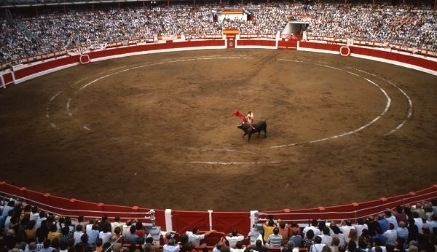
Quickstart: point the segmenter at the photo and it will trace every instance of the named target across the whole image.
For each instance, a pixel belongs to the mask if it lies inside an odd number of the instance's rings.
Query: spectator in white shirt
[[[244,236],[241,234],[237,232],[238,231],[234,229],[232,232],[225,236],[225,238],[228,242],[230,247],[232,248],[235,247],[235,246],[238,241],[242,241],[244,240]]]
[[[196,247],[200,246],[200,242],[207,236],[211,234],[217,232],[214,230],[208,231],[202,234],[199,233],[199,229],[198,227],[194,227],[192,231],[187,231],[186,234],[188,236],[189,242],[190,242]]]

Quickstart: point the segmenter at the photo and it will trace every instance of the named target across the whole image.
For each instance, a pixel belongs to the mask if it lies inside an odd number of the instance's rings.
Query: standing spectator
[[[357,231],[357,236],[361,236],[363,230],[366,229],[368,230],[368,227],[366,223],[365,223],[363,218],[359,218],[358,217],[357,222],[354,226],[356,231]]]
[[[357,231],[355,229],[351,229],[347,238],[346,237],[347,243],[354,242],[358,247],[358,238]]]
[[[378,225],[379,227],[379,224],[371,214],[367,219],[366,222],[369,232],[369,233],[372,237],[376,235],[376,229]]]
[[[34,220],[36,222],[39,216],[38,206],[37,208],[37,206],[33,206],[31,210],[30,216],[30,220]]]
[[[363,241],[370,247],[372,243],[372,236],[370,235],[368,230],[366,229],[364,229],[361,236],[359,237],[362,238]]]
[[[394,229],[396,229],[398,227],[398,223],[396,219],[391,210],[387,210],[385,211],[384,212],[385,218],[389,224],[390,224],[390,223],[394,225]]]
[[[101,231],[105,230],[111,232],[112,232],[111,227],[112,229],[111,224],[108,220],[108,219],[107,215],[103,215],[101,218],[101,219],[98,225],[99,225],[99,231]]]
[[[349,220],[345,220],[340,223],[340,229],[346,238],[347,236],[348,238],[350,231],[351,230],[356,228],[353,226],[351,221]]]
[[[263,224],[263,242],[266,243],[270,235],[273,234],[273,229],[277,226],[272,218],[269,218],[267,222],[268,223]]]
[[[313,230],[311,229],[306,232],[306,236],[303,239],[303,246],[309,249],[309,248],[313,243],[316,236],[315,235]]]
[[[47,239],[47,236],[49,232],[47,221],[48,220],[44,220],[41,222],[41,226],[38,228],[37,229],[37,243],[43,243],[43,241]]]
[[[41,225],[42,221],[47,220],[47,215],[45,211],[41,211],[40,210],[39,215],[36,221],[36,226],[38,229]]]
[[[413,216],[414,216],[414,212],[415,214],[416,212],[418,217],[414,217],[415,218],[422,218],[420,219],[425,220],[426,218],[425,211],[423,207],[423,204],[419,202],[420,203],[418,203],[414,206],[412,208]],[[419,230],[420,232],[420,229]]]
[[[139,238],[135,231],[136,231],[136,229],[135,225],[130,225],[130,231],[128,233],[124,234],[124,242],[128,244],[137,244]]]
[[[77,224],[79,225],[76,225],[75,230],[73,234],[74,244],[75,245],[81,242],[81,238],[84,233],[83,230],[83,226],[81,224]]]
[[[258,252],[268,252],[268,249],[263,245],[263,241],[261,240],[257,240],[255,244],[256,245],[252,245],[248,247],[248,248]]]
[[[110,223],[111,227],[111,230],[114,236],[115,232],[115,228],[117,227],[121,228],[119,229],[121,230],[123,226],[123,224],[124,223],[120,222],[120,218],[121,217],[118,216],[114,217],[114,221]]]
[[[429,228],[430,232],[432,233],[434,232],[434,228],[437,228],[437,214],[432,214],[430,218],[430,220],[427,220],[425,225]]]
[[[95,247],[95,252],[103,252],[103,244],[101,239],[99,238],[97,238],[95,244],[94,249]],[[115,244],[114,245],[115,247]]]
[[[318,221],[315,219],[313,219],[310,224],[311,225],[306,226],[303,230],[302,233],[303,237],[305,237],[307,232],[310,230],[312,230],[315,236],[317,236],[321,234],[321,232],[319,228],[318,227]]]
[[[378,239],[375,239],[369,251],[370,252],[376,252],[377,248],[380,248],[378,249],[382,251],[380,252],[388,252],[386,251],[385,242],[384,243],[380,240],[382,239],[376,238]]]
[[[14,214],[14,210],[12,208],[7,214],[7,215],[4,220],[3,225],[4,228],[3,228],[6,233],[9,230],[11,222],[11,219]]]
[[[100,232],[99,231],[99,227],[98,225],[94,223],[91,228],[91,230],[87,230],[86,233],[88,236],[88,242],[90,245],[91,246],[95,246],[96,242],[99,237]]]
[[[191,230],[193,231],[187,231],[186,233],[190,242],[192,242],[195,247],[196,247],[200,246],[200,242],[207,236],[211,234],[217,232],[214,230],[208,231],[202,234],[200,234],[199,229],[198,227],[195,227]]]
[[[27,224],[25,229],[24,230],[25,237],[24,241],[28,243],[28,242],[32,240],[36,240],[37,229],[35,225],[36,223],[36,221],[34,220],[30,220]]]
[[[281,252],[299,252],[299,247],[295,246],[294,242],[290,240],[287,244],[287,246],[282,249]]]
[[[242,242],[243,241],[238,241],[235,246],[235,248],[231,247],[230,248],[230,252],[243,252],[245,251],[245,247]]]
[[[339,247],[344,247],[346,244],[346,238],[344,234],[343,234],[338,226],[333,226],[332,229],[333,233],[332,235],[333,239],[337,237],[339,240]]]
[[[47,235],[47,239],[48,239],[53,242],[55,239],[59,241],[60,241],[61,237],[61,233],[57,230],[57,226],[55,225],[51,225],[50,229]]]
[[[282,237],[282,246],[286,246],[288,243],[289,239],[291,235],[290,233],[290,229],[286,223],[282,220],[280,221],[279,222],[279,226],[278,224],[279,229],[279,233]]]
[[[140,239],[145,240],[146,236],[146,232],[145,228],[142,223],[141,221],[136,221],[135,224],[135,233],[139,238]]]
[[[99,227],[103,228],[99,233],[99,238],[102,239],[102,243],[104,244],[111,241],[112,236],[112,232],[109,230],[109,226],[108,225],[104,225]]]
[[[238,231],[234,229],[232,232],[226,235],[225,238],[228,242],[230,247],[233,249],[238,241],[242,241],[244,240],[244,236],[241,234],[237,232]]]
[[[422,229],[424,225],[423,219],[420,217],[418,212],[412,211],[412,218],[408,218],[414,220],[414,225],[418,226],[417,227],[417,229],[419,233],[423,233],[423,230]],[[410,220],[409,223],[410,224],[411,224]]]
[[[321,237],[322,241],[321,243],[325,244],[329,246],[331,246],[332,240],[333,239],[330,235],[330,228],[325,226],[321,235],[318,236]]]
[[[256,241],[260,239],[262,240],[262,236],[261,233],[258,228],[257,224],[254,224],[248,234],[248,236],[250,240],[250,245],[255,245]]]
[[[293,233],[291,232],[296,231],[298,235],[300,235],[302,238],[302,232],[301,228],[296,221],[292,221],[290,225],[290,232]],[[298,247],[300,246],[297,246],[295,243],[295,247]]]
[[[330,246],[331,250],[331,252],[339,252],[340,250],[339,243],[340,245],[340,239],[337,237],[333,237],[332,242]]]
[[[411,241],[415,241],[417,242],[419,231],[417,225],[415,225],[415,219],[413,218],[409,218],[408,220],[409,224],[407,226],[408,232],[408,236],[407,243],[410,243]]]
[[[316,236],[314,239],[314,244],[311,245],[308,251],[309,252],[319,252],[323,250],[323,247],[327,244],[323,244],[322,242],[322,238],[320,236]]]
[[[42,249],[39,250],[39,252],[51,252],[55,249],[51,246],[51,240],[47,239],[45,240],[44,240]]]
[[[408,219],[407,215],[404,210],[405,210],[405,207],[399,205],[395,207],[395,211],[394,214],[393,214],[396,219],[398,223],[399,224],[402,220],[405,223],[407,223],[407,219]]]
[[[13,210],[15,205],[15,201],[11,200],[3,207],[1,216],[0,221],[1,222],[3,223],[0,223],[0,229],[4,223],[4,221],[8,215],[9,213],[9,211]]]
[[[291,240],[293,243],[294,247],[295,247],[299,248],[303,246],[303,239],[301,235],[297,232],[298,231],[293,229],[291,234],[291,238],[290,236],[288,244]]]
[[[130,233],[130,228],[132,224],[132,220],[127,220],[125,224],[123,225],[122,230],[122,235],[125,236],[125,235]]]
[[[116,226],[113,231],[112,240],[113,241],[120,242],[118,243],[123,243],[123,237],[121,233],[121,228],[120,226]]]
[[[14,230],[13,229],[9,229],[6,233],[7,234],[3,237],[3,243],[9,251],[10,250],[13,248],[15,248],[18,241],[18,237],[16,235]]]
[[[60,242],[65,242],[67,244],[69,240],[74,240],[73,235],[73,231],[71,231],[69,226],[64,226],[63,228],[62,226],[61,233],[61,237]]]
[[[347,243],[346,252],[356,252],[357,246],[358,245],[354,242],[349,242]]]
[[[394,251],[395,245],[396,247],[397,237],[397,233],[395,229],[395,227],[393,223],[389,223],[388,230],[383,234],[385,237],[386,238],[385,243],[387,251],[390,252]]]
[[[399,238],[403,238],[406,242],[408,239],[409,235],[409,231],[407,227],[406,228],[406,223],[404,221],[400,221],[398,224],[398,228],[396,230],[398,239]]]
[[[269,247],[277,247],[275,248],[281,247],[282,243],[282,241],[283,237],[279,234],[279,229],[278,227],[274,227],[273,232],[274,233],[270,235],[267,240],[267,243]]]
[[[381,230],[381,233],[384,233],[388,228],[388,224],[389,224],[383,213],[382,213],[378,215],[378,219],[377,221]]]
[[[220,252],[222,247],[227,245],[225,244],[226,240],[224,237],[221,237],[217,243],[215,245],[212,250],[212,252]],[[183,244],[185,243],[180,243]]]
[[[181,247],[177,244],[176,243],[175,239],[171,238],[168,241],[168,243],[164,244],[162,249],[163,251],[164,252],[179,252],[180,248]]]

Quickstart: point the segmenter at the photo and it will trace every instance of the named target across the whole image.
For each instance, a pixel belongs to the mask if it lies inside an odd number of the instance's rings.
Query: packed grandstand
[[[224,28],[237,28],[240,34],[274,38],[277,33],[283,30],[290,20],[304,20],[310,24],[307,31],[308,37],[315,40],[348,39],[375,42],[388,47],[398,45],[406,46],[415,50],[437,51],[437,11],[430,5],[404,5],[374,4],[293,3],[247,4],[243,6],[203,5],[194,5],[169,4],[165,2],[145,5],[141,2],[131,5],[103,5],[95,4],[90,7],[66,5],[59,7],[37,6],[24,8],[12,7],[5,0],[2,10],[0,37],[0,61],[2,65],[20,63],[20,59],[86,48],[99,48],[111,43],[134,41],[140,42],[153,41],[159,38],[183,36],[191,39],[204,38],[220,38]],[[237,9],[251,13],[252,18],[214,18],[216,14],[229,9]]]

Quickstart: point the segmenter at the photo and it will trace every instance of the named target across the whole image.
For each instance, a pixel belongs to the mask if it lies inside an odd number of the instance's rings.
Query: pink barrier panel
[[[6,85],[14,83],[13,82],[13,78],[12,73],[7,73],[3,75],[4,81],[4,82]]]
[[[247,212],[213,212],[212,215],[212,222],[214,229],[216,229],[222,231],[226,233],[231,233],[232,229],[237,229],[240,233],[244,234],[243,233],[248,231],[248,227],[250,227],[250,220]]]
[[[62,215],[71,216],[78,216],[78,214],[74,212],[70,211],[76,208],[75,207],[74,202],[69,199],[57,196],[53,196],[52,194],[51,199],[51,200],[54,205],[52,206],[56,207],[56,211],[53,212],[55,212]]]
[[[297,41],[299,40],[293,39],[286,40],[284,39],[279,41],[278,42],[278,47],[281,48],[296,48],[297,46]]]
[[[224,46],[226,41],[222,40],[206,40],[204,41],[193,41],[179,42],[159,43],[140,45],[137,46],[121,47],[107,50],[91,52],[89,54],[90,58],[93,59],[110,56],[126,54],[131,53],[135,53],[147,51],[169,49],[189,47],[193,47]]]
[[[33,201],[38,202],[41,207],[42,208],[46,210],[51,212],[55,212],[55,207],[57,206],[53,205],[57,202],[52,202],[51,194],[47,193],[42,193],[37,191],[29,190],[25,188],[22,188],[22,194],[25,198],[30,199]]]
[[[300,41],[300,47],[316,49],[322,50],[326,50],[339,52],[342,45],[336,44],[317,43],[313,42]]]
[[[76,216],[80,216],[78,215],[85,216],[98,216],[100,217],[99,211],[103,210],[102,209],[102,208],[98,203],[82,201],[73,198],[69,200],[74,204],[74,208],[72,209],[76,210]]]
[[[42,63],[36,63],[25,68],[20,69],[16,71],[14,71],[16,79],[20,79],[40,72],[55,68],[60,66],[64,66],[70,64],[78,63],[79,61],[79,56],[70,56],[72,57],[61,58],[44,62]]]
[[[245,39],[241,39],[237,41],[237,45],[240,46],[262,46],[275,47],[276,45],[276,41],[274,40],[259,40]]]
[[[179,233],[182,233],[186,231],[191,231],[194,227],[198,227],[202,231],[209,231],[209,213],[205,211],[201,212],[202,211],[182,211],[174,210],[172,213],[172,218],[173,230]],[[215,229],[214,225],[212,228]]]
[[[15,186],[5,183],[7,182],[1,181],[0,184],[0,189],[2,192],[7,194],[11,196],[21,196],[20,187]]]
[[[435,61],[420,57],[417,57],[411,54],[402,54],[395,52],[385,51],[368,48],[355,47],[351,47],[351,53],[363,55],[391,60],[397,61],[399,62],[406,63],[418,66],[435,71],[437,71],[437,62]]]

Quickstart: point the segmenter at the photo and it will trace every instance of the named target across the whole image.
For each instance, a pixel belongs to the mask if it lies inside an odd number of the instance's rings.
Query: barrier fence
[[[288,208],[272,211],[253,210],[248,212],[217,212],[213,210],[197,211],[190,211],[167,209],[153,209],[137,206],[123,206],[83,201],[73,198],[69,199],[35,191],[22,187],[11,185],[3,181],[0,185],[0,192],[7,197],[36,206],[48,212],[63,216],[83,216],[87,219],[94,218],[99,218],[104,215],[112,217],[119,216],[123,221],[136,219],[145,222],[151,222],[165,230],[181,233],[192,229],[194,224],[202,230],[217,230],[227,233],[236,228],[241,233],[248,233],[251,227],[259,223],[264,223],[268,216],[290,222],[293,221],[305,226],[313,219],[317,219],[337,222],[346,219],[354,220],[376,214],[399,205],[409,205],[421,202],[437,199],[437,185],[417,191],[401,195],[386,197],[371,201],[363,202],[356,202],[349,204],[334,206],[318,207],[306,209],[296,209]]]
[[[371,201],[354,203],[336,206],[323,206],[307,209],[295,209],[291,206],[275,211],[254,210],[249,212],[217,212],[213,210],[197,211],[189,211],[169,209],[151,209],[140,206],[123,206],[94,202],[88,202],[73,198],[69,199],[35,191],[22,187],[11,185],[6,182],[0,182],[0,191],[8,197],[14,198],[32,205],[36,205],[47,211],[58,215],[75,216],[83,216],[87,218],[98,218],[103,215],[112,216],[119,216],[122,220],[135,219],[151,222],[167,231],[175,231],[180,233],[192,229],[194,224],[202,230],[209,230],[214,229],[227,233],[236,228],[241,233],[248,233],[252,226],[264,221],[270,214],[276,219],[295,221],[302,224],[307,224],[313,219],[336,221],[344,219],[356,219],[380,212],[398,205],[412,204],[422,201],[429,201],[437,198],[437,185],[417,191],[395,196],[385,197]],[[224,49],[229,47],[226,39],[211,40],[169,41],[159,43],[125,46],[93,51],[74,55],[64,55],[48,60],[15,66],[0,72],[1,86],[5,87],[11,84],[17,84],[36,77],[65,68],[90,62],[134,55],[175,51],[215,49]],[[273,40],[235,39],[235,44],[230,48],[294,48],[298,50],[358,57],[391,63],[419,70],[437,75],[437,59],[412,54],[389,50],[339,44],[291,40]],[[217,240],[213,237],[207,239],[214,239],[214,244]]]

